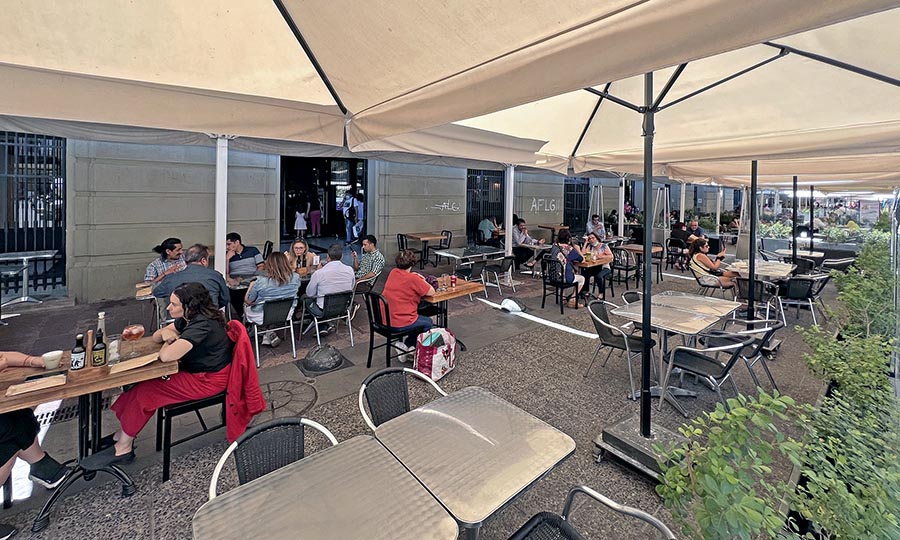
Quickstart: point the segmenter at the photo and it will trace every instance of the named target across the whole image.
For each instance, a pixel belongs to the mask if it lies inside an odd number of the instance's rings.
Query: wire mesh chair
[[[432,387],[442,396],[447,396],[446,392],[435,382],[421,373],[412,369],[399,367],[390,367],[378,371],[370,375],[363,381],[358,394],[358,406],[364,421],[373,432],[379,425],[405,413],[410,411],[408,383],[408,375],[427,383]],[[370,415],[365,411],[367,405]]]
[[[796,306],[796,313],[799,320],[799,310],[801,306],[810,308],[813,325],[818,325],[815,310],[815,292],[818,280],[820,279],[815,276],[796,276],[789,279],[785,282],[783,294],[778,296],[779,305],[782,315],[782,320],[786,325],[786,320],[784,310],[785,305],[792,305]]]
[[[816,265],[814,261],[801,257],[796,257],[794,258],[788,258],[790,262],[796,266],[796,267],[792,273],[793,276],[802,275],[807,275],[813,273]]]
[[[757,304],[753,308],[760,311],[764,305],[765,308],[765,319],[769,319],[770,310],[781,311],[777,299],[778,286],[771,282],[757,279],[753,280],[754,292],[754,299]],[[751,279],[744,277],[735,277],[737,295],[736,298],[738,301],[745,302],[749,300],[750,287]]]
[[[351,345],[351,347],[355,345],[354,340],[351,323],[353,305],[354,291],[349,289],[349,291],[327,294],[323,296],[323,315],[317,316],[309,312],[313,320],[303,331],[301,335],[306,334],[311,328],[315,328],[317,344],[321,344],[320,337],[320,324],[345,319],[347,324]],[[302,311],[301,321],[306,313],[306,304],[304,303]]]
[[[665,252],[666,256],[665,267],[667,271],[671,266],[683,271],[685,260],[685,254],[686,246],[683,240],[676,238],[667,238],[665,245]]]
[[[500,262],[500,264],[492,264],[484,266],[484,271],[493,274],[495,283],[496,284],[501,297],[502,295],[501,283],[498,275],[504,275],[508,274],[515,261],[515,256],[511,255],[503,258]],[[510,285],[514,293],[516,292],[514,282],[510,279]]]
[[[249,429],[227,448],[219,460],[213,472],[208,493],[210,501],[217,496],[218,478],[229,456],[233,455],[238,475],[238,483],[242,485],[301,459],[305,456],[305,431],[307,427],[320,431],[334,447],[338,441],[329,430],[317,422],[304,418],[282,418],[271,421]]]
[[[386,299],[378,293],[367,292],[365,298],[370,329],[370,333],[367,368],[371,367],[374,350],[383,347],[385,348],[386,367],[390,367],[392,358],[398,358],[407,353],[404,351],[391,355],[392,345],[409,335],[418,332],[418,330],[410,330],[403,332],[396,331],[390,325],[390,310]],[[374,338],[376,334],[382,336],[386,339],[385,344],[375,345]]]
[[[583,494],[591,498],[618,513],[632,517],[647,523],[659,531],[665,540],[676,540],[674,534],[657,518],[641,510],[619,504],[586,486],[576,486],[568,492],[561,516],[551,512],[542,512],[535,515],[508,539],[511,540],[585,540],[584,536],[572,526],[569,517],[572,511],[573,503],[576,495]]]
[[[821,264],[821,267],[823,271],[837,270],[843,273],[846,273],[856,260],[853,256],[848,258],[834,259],[824,259]]]
[[[770,349],[776,332],[786,325],[780,320],[751,320],[731,319],[725,321],[724,330],[730,325],[743,327],[735,333],[739,335],[752,336],[754,340],[748,350],[742,351],[741,356],[757,389],[761,387],[759,380],[754,370],[756,363],[761,365],[774,390],[778,389],[776,383],[767,363],[766,351]]]
[[[293,358],[297,359],[295,336],[292,317],[292,309],[297,296],[291,296],[291,297],[266,301],[263,305],[263,321],[261,324],[251,323],[251,328],[253,332],[254,346],[257,367],[260,367],[259,338],[259,331],[260,325],[268,329],[264,331],[274,331],[288,329],[290,330],[291,342]],[[274,328],[270,327],[278,324],[282,325]]]
[[[724,286],[719,278],[710,274],[703,276],[706,279],[701,279],[701,277],[693,267],[689,265],[689,269],[699,287],[697,294],[713,296],[716,291],[720,291],[723,298],[726,298],[726,291],[730,291],[733,293],[734,286]]]
[[[591,362],[582,377],[587,377],[600,352],[605,347],[610,349],[602,365],[605,366],[614,350],[624,351],[625,360],[628,371],[630,388],[629,399],[637,399],[640,394],[636,391],[631,363],[633,359],[641,354],[643,350],[643,341],[641,337],[625,333],[624,329],[610,323],[607,308],[617,308],[615,304],[603,301],[595,300],[588,305],[589,313],[600,341]],[[651,340],[651,347],[655,347],[655,341]]]
[[[485,285],[484,271],[488,262],[481,260],[479,261],[475,261],[470,265],[456,270],[456,275],[470,282],[479,282]],[[488,298],[487,287],[485,287],[484,294],[485,298]],[[472,295],[469,293],[469,300],[472,301]]]
[[[544,309],[546,299],[549,294],[554,294],[556,302],[560,305],[560,312],[564,315],[564,297],[566,289],[573,288],[573,295],[577,290],[577,282],[568,282],[564,281],[565,272],[562,263],[549,256],[546,256],[541,259],[542,283],[542,303],[541,308]]]
[[[709,383],[710,387],[714,389],[727,411],[731,409],[721,393],[721,387],[726,381],[730,381],[736,394],[738,390],[730,371],[739,359],[744,348],[752,343],[755,337],[715,331],[701,336],[707,348],[679,346],[671,350],[664,358],[668,366],[661,388],[668,389],[668,381],[674,368],[679,368],[684,372],[693,374]],[[719,355],[723,353],[727,353],[731,356],[725,361],[719,361]],[[660,410],[664,399],[660,399],[659,408]]]
[[[651,264],[656,267],[656,281],[658,285],[663,279],[662,272],[665,261],[666,251],[662,243],[656,242],[651,243],[652,248],[660,248],[656,251],[651,251]]]
[[[630,251],[620,248],[612,248],[614,258],[610,266],[611,271],[615,276],[615,281],[619,283],[624,283],[627,291],[629,288],[628,281],[631,277],[632,271],[637,276],[639,267],[636,262],[634,256]]]

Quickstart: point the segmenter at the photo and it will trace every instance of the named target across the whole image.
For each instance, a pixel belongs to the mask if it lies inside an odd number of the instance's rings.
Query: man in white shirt
[[[318,317],[324,315],[324,295],[353,290],[355,286],[355,277],[353,268],[345,264],[341,260],[343,256],[343,247],[339,244],[334,244],[329,247],[327,254],[327,261],[323,267],[314,272],[306,289],[306,293],[302,298],[306,311]],[[329,325],[320,335],[326,335],[332,332],[335,327],[334,323]]]
[[[523,263],[529,268],[534,265],[534,257],[538,251],[523,246],[534,245],[544,245],[544,239],[538,241],[529,235],[526,227],[526,223],[524,219],[519,219],[515,227],[512,232],[513,250],[513,254],[516,258],[516,267]]]
[[[502,240],[498,237],[499,227],[497,224],[497,220],[492,216],[484,218],[478,225],[478,229],[482,234],[484,238],[484,244],[496,247],[503,247]]]
[[[599,215],[595,214],[591,216],[591,220],[587,223],[586,230],[586,235],[592,234],[592,233],[596,235],[598,239],[606,239],[606,232],[605,227]]]

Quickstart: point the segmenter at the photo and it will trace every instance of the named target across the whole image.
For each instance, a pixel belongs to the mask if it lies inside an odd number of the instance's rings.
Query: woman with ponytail
[[[183,247],[180,239],[176,238],[167,238],[161,244],[154,247],[153,251],[160,255],[158,258],[153,260],[147,267],[144,278],[144,282],[158,282],[168,275],[183,270],[186,266],[183,256]]]

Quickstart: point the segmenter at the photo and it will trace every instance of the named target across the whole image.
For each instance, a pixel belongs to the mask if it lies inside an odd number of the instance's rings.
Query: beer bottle
[[[76,334],[76,346],[72,349],[71,354],[70,370],[75,371],[80,370],[85,367],[85,360],[86,352],[84,346],[84,334]]]
[[[103,339],[103,333],[102,329],[97,329],[96,340],[91,353],[91,366],[95,368],[105,366],[107,363],[107,347]]]

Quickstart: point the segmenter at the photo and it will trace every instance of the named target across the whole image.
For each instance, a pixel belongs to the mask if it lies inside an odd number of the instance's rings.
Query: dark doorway
[[[313,158],[282,156],[281,161],[281,239],[286,240],[295,238],[295,211],[306,212],[309,203],[311,209],[315,209],[316,204],[321,204],[321,232],[319,236],[335,236],[344,237],[345,221],[339,205],[345,194],[351,190],[365,197],[366,193],[367,161],[358,159],[341,159]],[[307,235],[312,235],[312,225],[308,223]]]
[[[564,223],[569,226],[571,231],[579,234],[586,229],[587,221],[587,215],[590,210],[590,180],[587,178],[576,178],[568,177],[565,179],[564,192]]]
[[[22,133],[0,132],[0,195],[3,201],[0,206],[0,253],[57,250],[57,256],[51,260],[32,261],[29,273],[30,290],[44,291],[65,285],[65,164],[66,140],[58,137]],[[17,275],[10,279],[2,279],[2,289],[4,293],[16,292],[22,283]]]
[[[476,231],[481,220],[492,217],[497,219],[498,224],[502,224],[505,187],[505,172],[492,170],[475,170],[469,169],[467,176],[467,206],[466,233],[469,242],[475,242]]]

